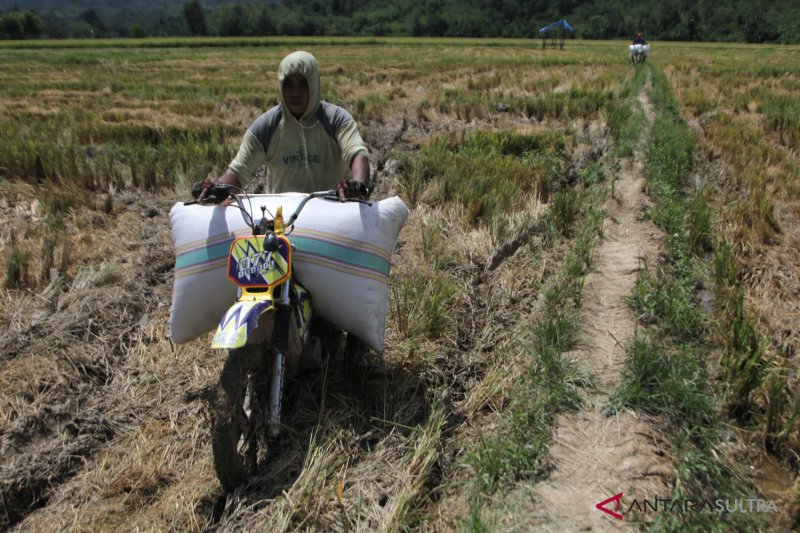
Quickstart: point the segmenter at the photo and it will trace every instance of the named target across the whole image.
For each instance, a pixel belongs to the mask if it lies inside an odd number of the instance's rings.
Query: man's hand
[[[338,183],[337,190],[340,200],[344,201],[347,199],[365,199],[369,197],[370,191],[366,184],[360,181],[349,179],[351,180],[343,180]]]
[[[210,181],[205,181],[201,182],[195,182],[192,188],[192,195],[196,200],[197,203],[206,203],[217,204],[221,203],[229,197],[231,185],[218,183],[216,184]]]
[[[195,198],[199,202],[203,200],[208,194],[210,190],[214,188],[214,183],[208,180],[200,182],[201,181],[194,182],[191,193],[193,198]]]

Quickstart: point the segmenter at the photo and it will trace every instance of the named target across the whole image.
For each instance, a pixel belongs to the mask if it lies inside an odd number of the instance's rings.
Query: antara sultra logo
[[[621,500],[623,493],[621,492],[607,499],[596,504],[596,508],[610,515],[619,520],[623,520],[623,516],[617,512],[621,506]],[[615,506],[613,510],[606,507],[609,503],[614,502]]]
[[[669,498],[633,499],[629,504],[622,503],[623,492],[620,492],[596,504],[595,507],[599,510],[618,520],[623,520],[625,515],[655,513],[689,513],[693,512],[712,513],[778,513],[777,507],[773,500],[756,499],[704,498],[695,499],[691,498],[683,498],[679,499]]]

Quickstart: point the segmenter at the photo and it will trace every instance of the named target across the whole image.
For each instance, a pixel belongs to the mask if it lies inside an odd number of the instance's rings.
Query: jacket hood
[[[292,74],[299,73],[306,79],[309,87],[309,105],[300,119],[301,124],[308,117],[313,115],[316,111],[320,103],[320,73],[318,63],[315,57],[310,53],[303,51],[296,51],[286,56],[281,62],[278,70],[279,92],[279,98],[282,109],[285,116],[292,116],[284,100],[283,93],[283,88],[285,79]]]

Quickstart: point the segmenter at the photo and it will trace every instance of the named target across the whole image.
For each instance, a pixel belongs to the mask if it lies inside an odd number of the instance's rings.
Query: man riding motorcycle
[[[304,192],[337,189],[340,199],[370,197],[370,173],[369,154],[353,117],[344,109],[321,99],[320,70],[316,58],[308,52],[297,51],[285,56],[278,68],[279,103],[258,117],[246,131],[237,154],[224,173],[214,183],[207,181],[196,187],[193,193],[200,201],[213,192],[215,185],[226,184],[239,187],[251,180],[262,165],[267,164],[267,193]],[[330,353],[337,353],[341,335],[335,327],[320,319],[314,328],[318,336],[326,338]],[[351,354],[365,350],[364,344],[349,334],[344,352]]]
[[[287,55],[279,65],[278,75],[280,103],[257,118],[246,131],[238,152],[225,173],[216,180],[216,184],[230,184],[238,187],[250,180],[261,166],[267,163],[267,193],[308,192],[337,188],[341,197],[368,197],[370,169],[367,149],[359,133],[356,122],[345,109],[320,99],[320,71],[316,58],[308,52],[298,51]],[[214,184],[210,182],[203,184],[200,198],[204,197]]]

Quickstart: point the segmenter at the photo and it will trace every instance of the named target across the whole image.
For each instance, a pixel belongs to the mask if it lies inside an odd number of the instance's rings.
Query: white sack
[[[383,352],[390,260],[398,234],[408,215],[408,210],[400,198],[392,197],[369,205],[353,202],[344,203],[315,199],[308,202],[299,216],[288,239],[295,244],[294,267],[297,279],[310,292],[316,313],[340,328],[355,335],[379,352]],[[216,328],[220,319],[235,300],[238,287],[226,277],[228,254],[233,238],[252,234],[237,206],[188,206],[178,203],[172,208],[170,215],[176,258],[175,282],[169,322],[171,339],[176,343],[184,343]],[[255,218],[260,220],[262,204],[274,215],[278,206],[283,205],[284,220],[288,219],[305,195],[292,193],[279,195],[254,195],[244,202]]]
[[[641,45],[642,47],[642,52],[644,53],[645,57],[649,57],[650,44],[646,44],[645,45]],[[633,56],[634,54],[636,45],[631,44],[629,47],[630,55]]]

